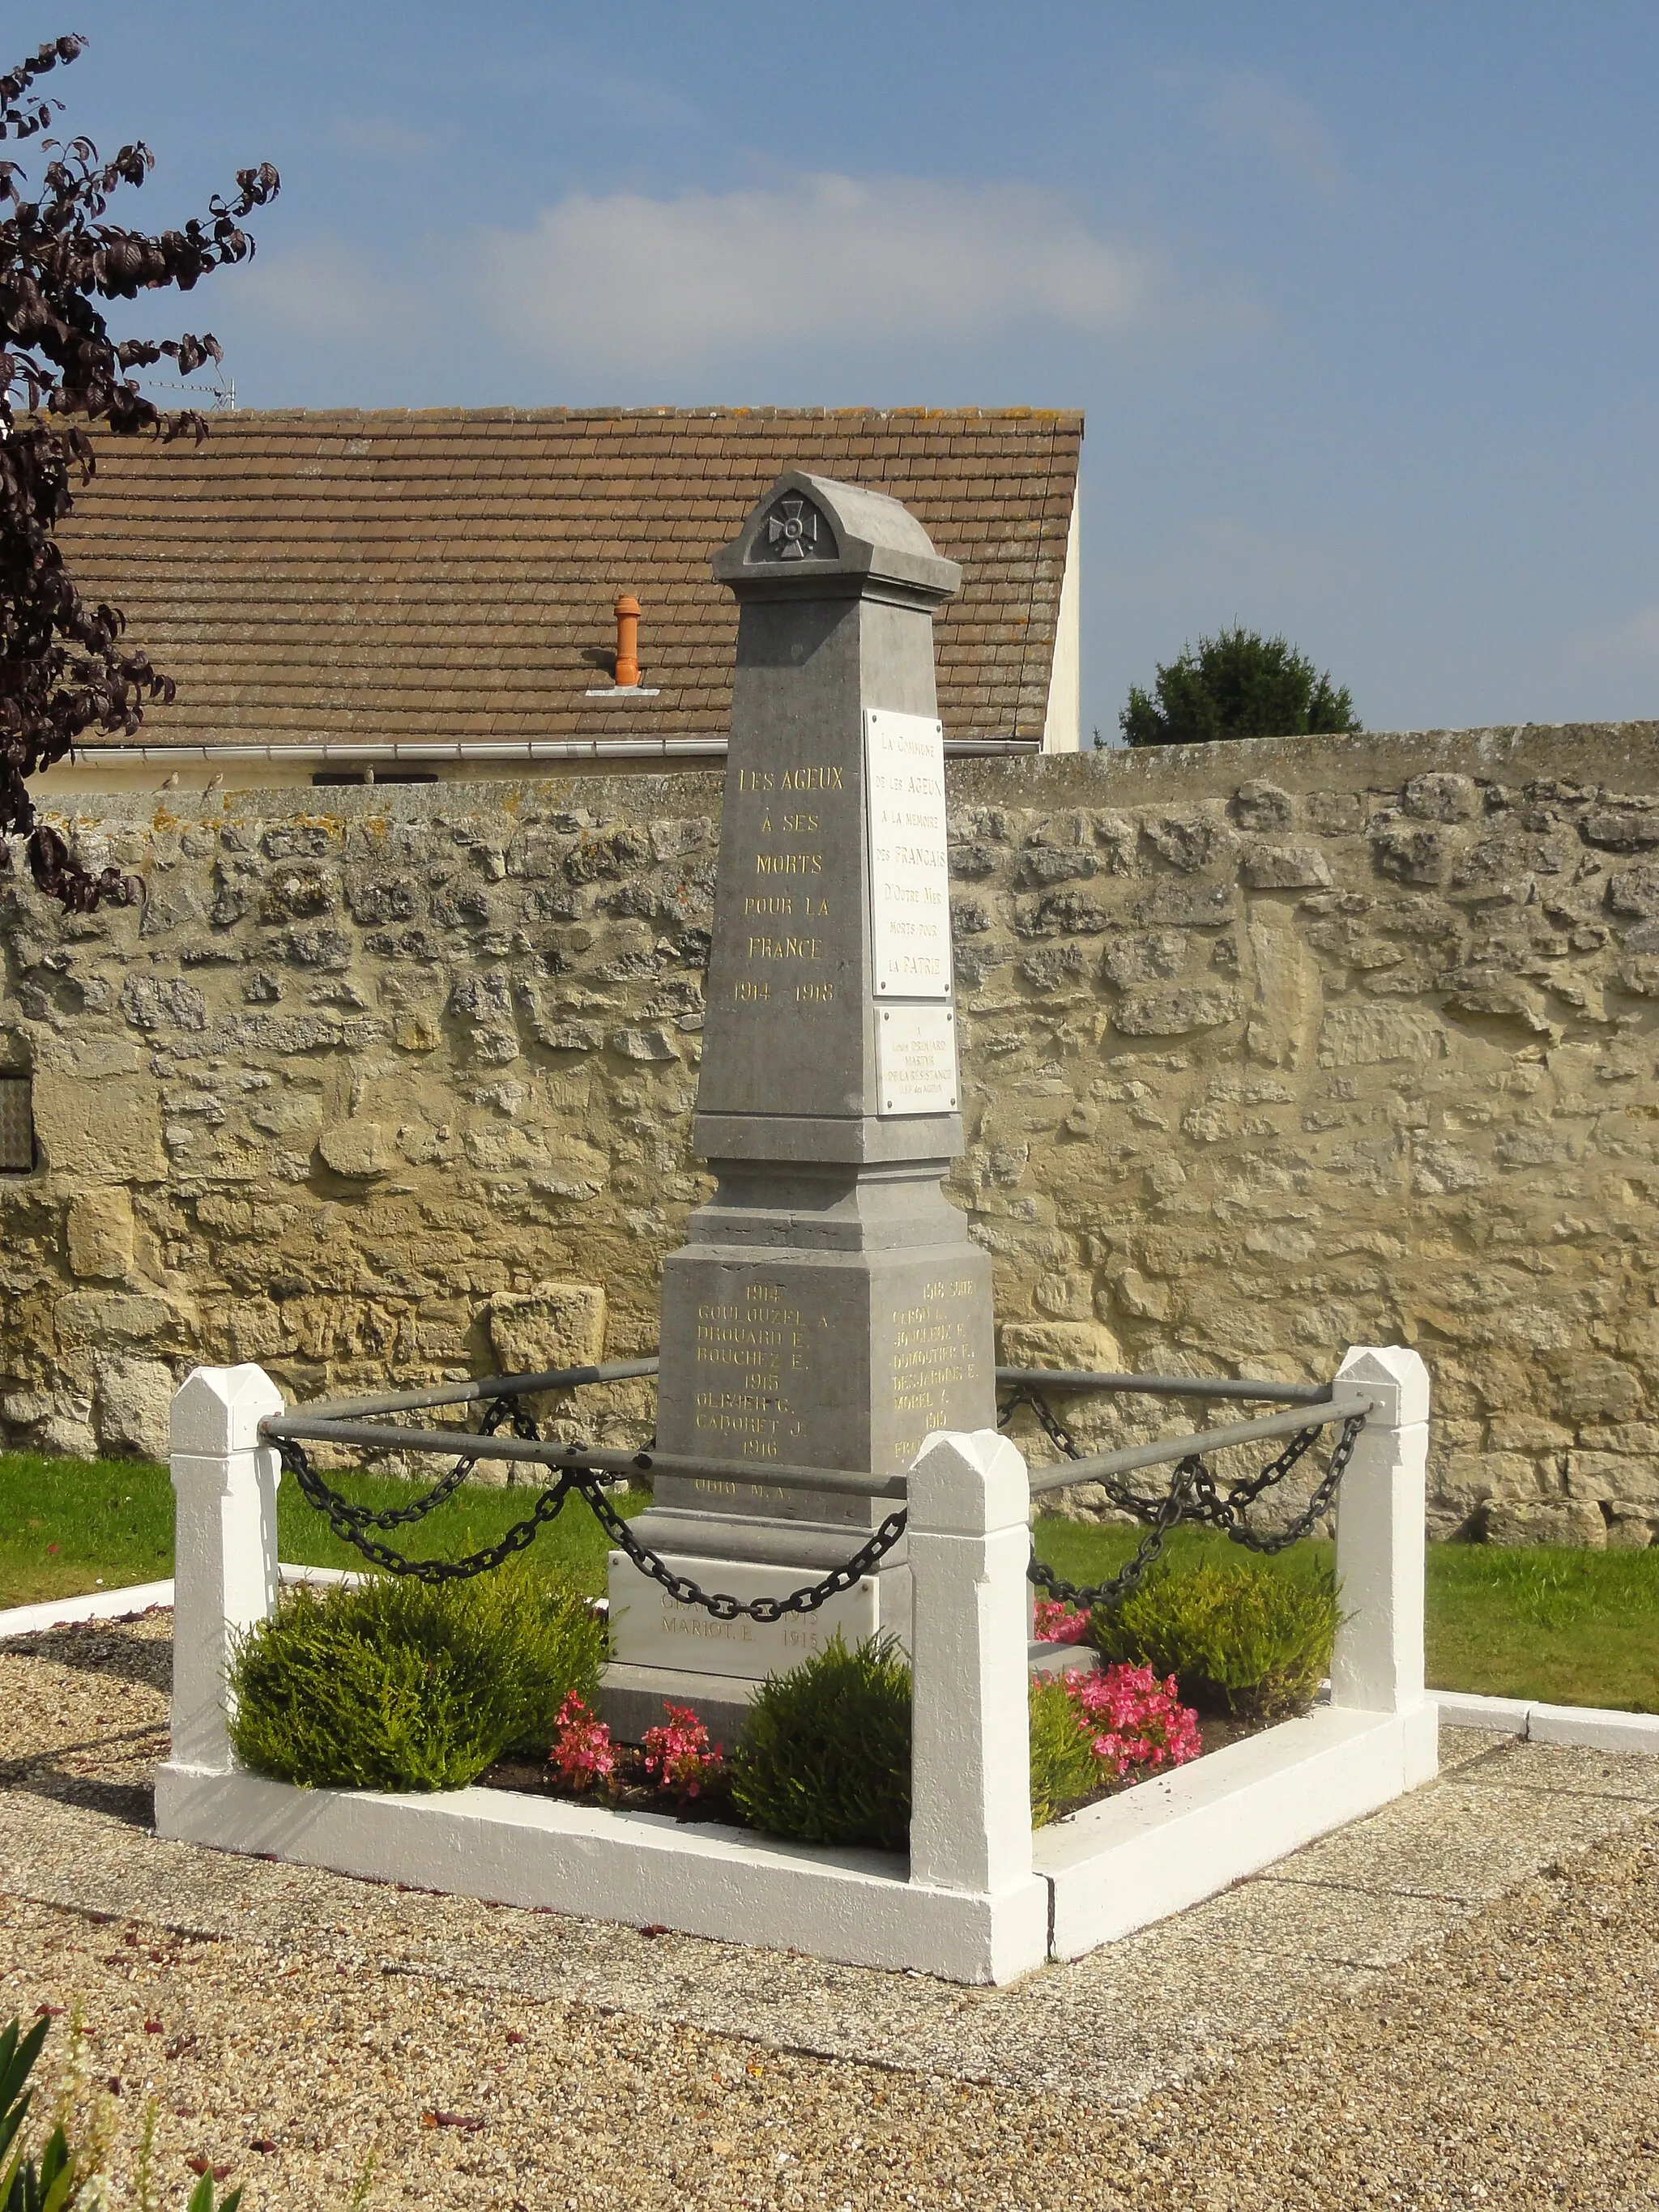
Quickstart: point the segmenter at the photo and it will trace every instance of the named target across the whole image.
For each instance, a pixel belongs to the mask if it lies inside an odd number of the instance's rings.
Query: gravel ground
[[[206,2157],[249,2184],[248,2207],[343,2207],[371,2150],[370,2206],[891,2207],[1556,2207],[1621,2212],[1659,2200],[1659,1762],[1449,1736],[1447,1779],[1158,1929],[1004,1991],[985,1991],[392,1889],[158,1842],[146,1833],[149,1770],[163,1749],[169,1619],[0,1645],[0,2014],[81,2003],[95,2078],[119,2082],[118,2172],[128,2171],[146,2098],[156,2100],[163,2206],[182,2202],[191,2159]]]

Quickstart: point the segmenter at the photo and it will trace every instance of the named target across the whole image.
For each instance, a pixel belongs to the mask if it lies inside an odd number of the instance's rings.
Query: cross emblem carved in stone
[[[786,496],[779,501],[767,517],[767,542],[773,557],[783,561],[801,560],[816,551],[820,517],[813,504],[801,496]]]

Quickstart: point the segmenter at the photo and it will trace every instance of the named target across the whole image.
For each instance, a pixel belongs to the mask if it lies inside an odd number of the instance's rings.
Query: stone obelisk
[[[991,1267],[939,1186],[961,1140],[946,865],[943,744],[936,700],[932,617],[961,580],[902,504],[872,490],[790,471],[773,485],[714,567],[739,602],[737,662],[695,1140],[718,1182],[664,1269],[657,1447],[710,1463],[708,1474],[660,1477],[637,1533],[700,1585],[744,1598],[784,1595],[846,1560],[893,1506],[854,1494],[767,1486],[767,1464],[902,1474],[928,1431],[994,1425]],[[664,1698],[693,1704],[728,1741],[758,1680],[811,1655],[839,1627],[850,1644],[879,1628],[908,1638],[909,1583],[902,1542],[870,1577],[817,1613],[764,1626],[683,1608],[613,1553],[609,1581],[617,1656],[605,1678],[605,1711],[624,1735],[659,1720]]]

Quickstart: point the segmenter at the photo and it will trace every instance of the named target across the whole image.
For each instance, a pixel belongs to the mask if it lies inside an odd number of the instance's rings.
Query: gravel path
[[[169,1617],[59,1632],[0,1648],[0,2014],[82,2002],[98,2078],[117,2080],[125,2172],[147,2096],[160,2102],[160,2173],[183,2190],[190,2157],[208,2157],[249,2183],[248,2207],[343,2207],[366,2155],[378,2154],[370,2206],[851,2207],[1361,2207],[1649,2208],[1659,2191],[1659,1762],[1449,1735],[1443,1781],[1142,1936],[1002,1991],[964,1991],[926,1980],[410,1893],[158,1842],[146,1832],[149,1771],[164,1748]]]

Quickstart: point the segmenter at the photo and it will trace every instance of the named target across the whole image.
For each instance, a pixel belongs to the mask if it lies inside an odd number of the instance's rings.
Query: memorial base
[[[639,1744],[647,1729],[662,1723],[666,1703],[692,1710],[708,1730],[711,1739],[729,1753],[738,1737],[750,1703],[759,1685],[754,1679],[701,1672],[679,1672],[613,1662],[603,1671],[598,1700],[599,1714],[618,1741]]]
[[[622,1741],[639,1741],[645,1729],[663,1723],[665,1704],[690,1707],[728,1750],[735,1741],[749,1703],[763,1680],[803,1663],[822,1651],[838,1633],[849,1650],[878,1633],[890,1634],[908,1650],[911,1634],[912,1584],[901,1540],[897,1564],[884,1566],[811,1613],[786,1614],[777,1622],[716,1619],[701,1607],[679,1604],[619,1550],[609,1555],[608,1592],[613,1659],[602,1679],[600,1715]],[[664,1565],[707,1590],[750,1601],[758,1597],[785,1597],[847,1558],[858,1536],[835,1530],[812,1542],[806,1531],[749,1531],[797,1535],[799,1550],[821,1553],[808,1564],[662,1551]],[[649,1513],[634,1526],[648,1538]]]

